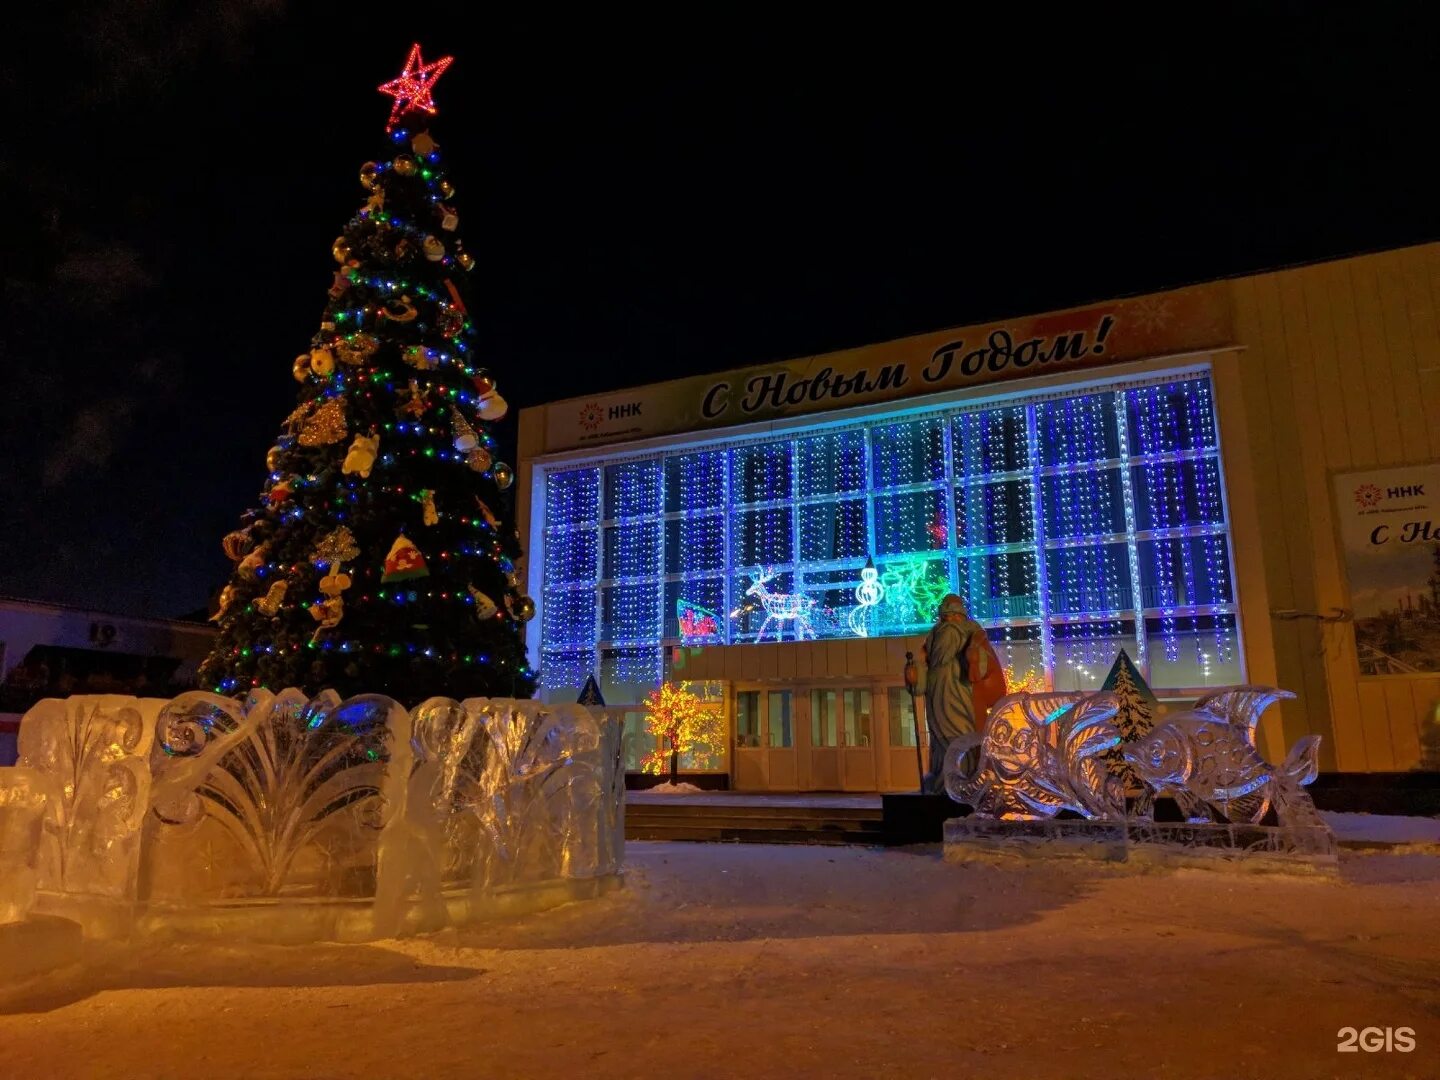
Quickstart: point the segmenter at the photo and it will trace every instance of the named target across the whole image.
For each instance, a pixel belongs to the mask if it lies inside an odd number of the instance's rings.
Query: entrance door
[[[809,772],[807,785],[808,790],[849,791],[875,791],[879,789],[877,772],[871,690],[867,687],[822,688],[809,691]]]
[[[915,749],[917,711],[923,760],[928,769],[928,733],[925,726],[923,697],[916,696],[912,709],[912,700],[906,687],[885,687],[886,722],[888,737],[886,741],[885,760],[888,790],[918,791],[920,774]]]
[[[841,784],[842,790],[857,791],[877,791],[878,786],[871,689],[865,688],[846,688],[840,692],[842,722],[842,757]]]
[[[735,786],[737,790],[767,791],[793,791],[797,789],[798,755],[795,745],[793,692],[788,689],[741,689],[736,691],[735,708],[736,725],[735,748]]]

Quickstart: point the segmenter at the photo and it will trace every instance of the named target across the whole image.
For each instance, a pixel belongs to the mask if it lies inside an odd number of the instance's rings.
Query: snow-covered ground
[[[1364,813],[1322,812],[1323,817],[1338,841],[1345,842],[1401,845],[1440,846],[1440,818],[1377,815]]]
[[[907,1077],[1165,1077],[1432,1075],[1440,1054],[1440,855],[1346,853],[1339,882],[1190,871],[1147,874],[945,864],[936,847],[901,850],[634,842],[628,888],[599,900],[475,929],[376,945],[244,949],[186,943],[99,954],[85,967],[0,992],[0,1077]],[[1347,1026],[1414,1027],[1415,1052],[1336,1054],[1337,1030]]]

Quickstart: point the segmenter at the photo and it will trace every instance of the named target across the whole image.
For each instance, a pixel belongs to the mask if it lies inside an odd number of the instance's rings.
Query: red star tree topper
[[[453,61],[453,57],[447,56],[428,64],[424,64],[418,43],[412,45],[403,70],[399,77],[379,86],[378,90],[395,98],[386,130],[394,129],[398,120],[406,111],[421,110],[434,115],[436,109],[431,96],[431,91],[435,83]]]

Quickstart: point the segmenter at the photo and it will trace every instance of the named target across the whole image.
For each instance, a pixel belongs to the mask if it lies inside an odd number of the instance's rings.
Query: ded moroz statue
[[[950,593],[940,603],[936,625],[930,632],[923,646],[927,667],[925,696],[930,748],[929,767],[923,786],[926,791],[944,791],[942,772],[948,745],[957,736],[976,731],[977,723],[973,684],[985,680],[994,661],[984,629],[969,616],[964,600]]]

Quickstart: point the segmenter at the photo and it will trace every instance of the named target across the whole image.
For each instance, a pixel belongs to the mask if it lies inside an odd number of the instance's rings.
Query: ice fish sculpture
[[[954,800],[970,805],[978,816],[1014,820],[1031,820],[1051,817],[1068,809],[1089,818],[1122,818],[1126,809],[1122,781],[1110,774],[1102,755],[1120,742],[1120,734],[1112,721],[1119,705],[1112,694],[1102,693],[1013,694],[1001,699],[991,710],[984,733],[964,736],[950,742],[944,773],[947,791]]]
[[[1267,687],[1241,685],[1201,698],[1192,710],[1168,718],[1139,741],[1123,746],[1122,754],[1156,795],[1172,795],[1189,821],[1210,821],[1209,807],[1222,819],[1233,823],[1259,823],[1273,805],[1281,826],[1306,826],[1322,824],[1304,787],[1317,776],[1316,752],[1321,738],[1315,735],[1301,737],[1279,768],[1269,765],[1255,747],[1255,730],[1263,711],[1276,700],[1295,697],[1294,693]]]

